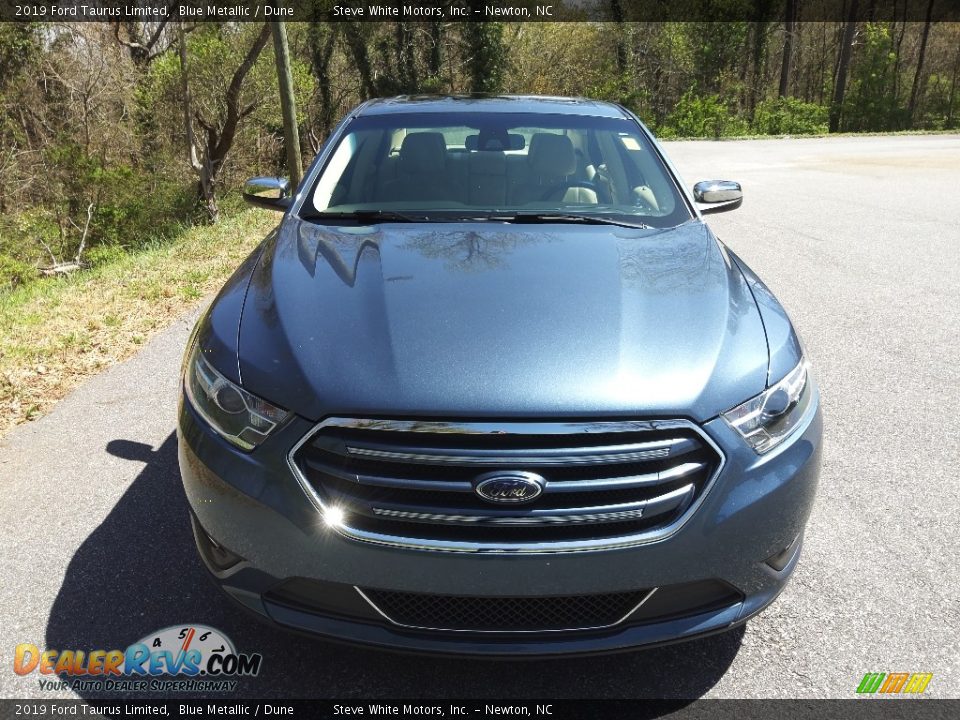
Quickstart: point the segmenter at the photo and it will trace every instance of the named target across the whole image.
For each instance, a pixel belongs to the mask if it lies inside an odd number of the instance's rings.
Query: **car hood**
[[[696,221],[671,230],[639,230],[612,226],[514,225],[502,223],[388,224],[360,227],[326,227],[288,217],[265,249],[249,283],[239,329],[239,371],[245,388],[312,420],[328,415],[481,417],[606,416],[686,417],[703,422],[764,389],[769,356],[760,314],[740,270],[706,226]]]

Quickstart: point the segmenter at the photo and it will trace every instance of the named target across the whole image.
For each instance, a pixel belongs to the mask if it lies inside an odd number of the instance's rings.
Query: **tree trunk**
[[[927,10],[924,27],[922,33],[917,66],[912,86],[908,109],[909,123],[913,125],[919,92],[922,80],[922,74],[927,46],[931,25],[933,9],[935,0],[929,0]]]
[[[908,0],[905,0],[902,19],[898,33],[896,27],[897,23],[896,16],[896,2],[894,6],[892,33],[895,37],[893,77],[893,99],[896,104],[900,96],[900,68],[902,56],[901,51],[907,24]]]
[[[750,87],[749,87],[747,112],[752,123],[758,99],[765,95],[766,79],[766,72],[768,57],[768,36],[769,22],[764,20],[752,23],[753,29],[753,51]],[[765,7],[758,3],[755,7],[761,17],[765,17]]]
[[[440,78],[442,67],[442,33],[443,27],[441,22],[437,21],[431,21],[428,26],[431,43],[428,58],[428,70],[431,77],[436,80]]]
[[[858,0],[852,0],[848,17],[844,26],[837,67],[836,78],[829,117],[829,132],[839,132],[846,87],[846,83],[857,21]]]
[[[948,109],[946,121],[946,129],[953,129],[954,113],[954,108],[956,93],[958,82],[958,76],[960,76],[960,45],[958,45],[956,59],[954,65],[948,103]]]
[[[503,39],[502,25],[498,23],[485,22],[467,22],[461,24],[468,58],[470,93],[495,93],[500,91],[504,70],[505,50]],[[469,0],[468,7],[472,11],[483,8],[482,0]]]
[[[333,99],[331,90],[330,65],[335,47],[338,23],[315,22],[309,23],[308,38],[311,66],[317,85],[320,97],[320,107],[319,128],[321,137],[325,138],[329,133],[333,125],[334,119]]]
[[[394,22],[394,68],[392,73],[393,77],[398,79],[399,83],[398,91],[405,93],[411,92],[410,85],[409,68],[405,61],[406,55],[406,49],[409,44],[408,35],[405,22]]]
[[[209,161],[205,154],[202,162],[198,154],[194,126],[194,113],[184,24],[181,20],[178,24],[178,48],[181,76],[181,97],[183,106],[185,138],[188,162],[193,170],[198,176],[197,192],[198,204],[202,204],[210,218],[215,221],[219,215],[210,175]]]
[[[624,35],[625,31],[624,14],[621,0],[610,0],[610,10],[615,29],[615,55],[617,71],[621,77],[625,75],[628,70],[628,51]]]
[[[778,94],[782,98],[787,96],[789,92],[790,79],[793,55],[794,35],[796,20],[796,0],[787,0],[785,24],[785,34],[780,76]]]
[[[240,120],[255,109],[255,103],[242,108],[240,95],[244,81],[270,37],[270,24],[264,23],[260,32],[232,77],[225,95],[226,114],[221,126],[217,126],[194,110],[190,90],[188,60],[182,22],[179,25],[179,45],[182,91],[184,99],[185,125],[190,163],[198,178],[198,200],[214,223],[218,219],[219,213],[216,196],[217,176],[233,144]],[[194,119],[206,130],[206,137],[199,153],[193,125]]]
[[[420,91],[420,77],[416,53],[414,34],[407,23],[403,23],[405,31],[405,43],[403,49],[403,55],[404,73],[406,80],[408,92],[415,93]]]
[[[282,113],[287,164],[287,170],[292,188],[298,188],[301,179],[302,169],[301,151],[296,113],[296,107],[285,24],[281,21],[271,23],[274,45]]]
[[[373,79],[373,74],[365,37],[361,34],[360,27],[363,23],[353,22],[346,22],[342,24],[345,38],[361,82],[361,99],[368,99],[378,95],[376,84]]]

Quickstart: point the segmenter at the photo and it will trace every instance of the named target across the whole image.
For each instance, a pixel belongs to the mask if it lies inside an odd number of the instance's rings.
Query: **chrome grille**
[[[581,550],[640,543],[659,538],[674,530],[696,507],[719,470],[723,459],[715,445],[693,424],[686,421],[465,423],[461,422],[331,419],[318,426],[290,452],[290,465],[307,492],[343,534],[372,542],[458,551],[527,552]],[[542,491],[534,500],[520,504],[495,504],[474,492],[478,480],[496,471],[533,473],[542,480]]]

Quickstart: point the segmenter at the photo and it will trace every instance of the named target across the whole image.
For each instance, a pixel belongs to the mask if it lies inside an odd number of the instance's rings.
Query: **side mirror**
[[[288,179],[273,177],[256,177],[248,180],[244,183],[243,197],[248,203],[260,207],[282,211],[287,209],[291,203],[290,185]]]
[[[709,214],[733,210],[739,207],[743,201],[743,192],[740,184],[733,181],[712,180],[698,182],[693,188],[695,201],[700,205],[706,205],[699,207],[701,214]]]

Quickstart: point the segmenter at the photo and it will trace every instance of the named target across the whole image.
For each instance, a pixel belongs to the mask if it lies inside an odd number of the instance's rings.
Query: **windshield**
[[[383,219],[468,220],[498,219],[513,214],[544,216],[544,222],[566,213],[599,218],[618,218],[656,227],[672,227],[692,218],[670,175],[638,126],[628,119],[532,113],[400,113],[360,117],[350,124],[314,185],[304,207],[304,216],[320,218],[366,217],[380,212]]]

